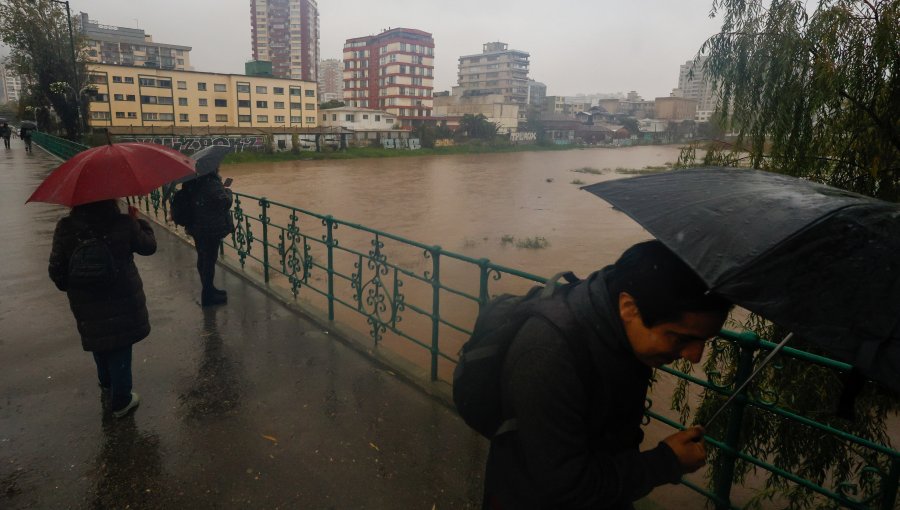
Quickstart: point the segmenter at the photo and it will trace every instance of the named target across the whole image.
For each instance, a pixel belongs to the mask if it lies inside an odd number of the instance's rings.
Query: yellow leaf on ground
[[[277,442],[277,438],[274,437],[270,435],[267,435],[263,434],[262,437],[273,442]]]

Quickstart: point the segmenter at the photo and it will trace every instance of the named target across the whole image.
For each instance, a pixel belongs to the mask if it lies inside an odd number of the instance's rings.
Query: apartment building
[[[19,101],[22,95],[24,84],[22,78],[11,69],[0,64],[0,96],[2,96],[2,102]]]
[[[718,96],[711,83],[707,78],[703,67],[706,57],[702,57],[697,60],[689,60],[679,68],[678,88],[673,91],[672,96],[696,100],[697,104],[695,121],[706,122],[715,110],[718,102]]]
[[[343,98],[347,106],[378,109],[383,110],[398,118],[402,127],[407,128],[417,125],[432,117],[433,101],[434,42],[431,34],[420,30],[405,28],[396,28],[384,31],[377,35],[349,39],[345,42],[343,54],[343,79],[344,83]]]
[[[132,66],[93,64],[89,66],[88,81],[96,87],[96,93],[91,99],[88,114],[89,124],[93,127],[124,126],[174,126],[178,127],[199,126],[219,126],[260,128],[289,127],[317,127],[318,105],[315,82],[269,77],[167,70]]]
[[[340,59],[327,59],[319,61],[318,72],[318,89],[320,98],[323,103],[333,99],[340,100],[343,95],[343,78],[342,63]]]
[[[325,110],[320,110],[320,118],[319,125],[323,127],[338,127],[358,131],[387,131],[395,129],[396,120],[394,116],[384,111],[365,108],[344,106]]]
[[[273,73],[276,77],[307,81],[316,81],[318,77],[319,47],[319,18],[316,0],[251,0],[251,43],[253,60],[271,61],[273,65]]]
[[[154,42],[151,35],[147,34],[141,29],[104,25],[89,19],[89,14],[81,12],[79,16],[78,28],[87,42],[86,55],[90,61],[105,64],[115,64],[179,70],[192,70],[190,59],[191,46],[187,46]]]
[[[490,42],[483,45],[482,54],[467,55],[459,57],[458,86],[454,88],[453,95],[477,95],[502,94],[505,102],[519,105],[519,115],[523,120],[526,113],[529,96],[529,53],[518,50],[510,50],[505,42]]]

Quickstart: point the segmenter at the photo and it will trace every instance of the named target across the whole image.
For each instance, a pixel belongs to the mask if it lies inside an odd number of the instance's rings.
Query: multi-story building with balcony
[[[103,25],[89,18],[88,14],[82,12],[79,16],[78,28],[87,43],[86,54],[89,60],[97,63],[149,67],[162,69],[191,70],[190,55],[191,47],[187,46],[154,42],[151,35],[147,34],[141,29]]]
[[[318,71],[318,78],[319,94],[321,102],[326,102],[330,100],[342,100],[343,80],[342,62],[338,59],[326,59],[319,62]]]
[[[696,100],[697,102],[695,119],[699,122],[707,122],[717,106],[718,96],[712,84],[705,75],[704,65],[706,57],[702,57],[697,60],[690,60],[680,66],[678,82],[678,88],[673,91],[672,96]]]
[[[292,127],[317,127],[318,109],[316,82],[267,77],[169,70],[119,65],[90,64],[88,80],[96,89],[89,104],[88,121],[92,127],[127,126],[183,127],[194,126],[220,126],[261,128]]]
[[[431,34],[420,30],[405,28],[396,28],[384,31],[377,35],[349,39],[345,42],[343,54],[343,98],[347,106],[378,109],[383,110],[397,117],[402,127],[408,128],[418,125],[432,116],[433,100],[434,41]]]
[[[316,0],[251,0],[251,43],[253,60],[271,61],[273,66],[273,76],[308,81],[316,81],[318,77],[319,45],[319,18]]]
[[[4,103],[12,101],[20,101],[23,89],[23,79],[11,69],[0,64],[0,100]]]
[[[467,55],[459,57],[458,86],[454,88],[453,94],[462,96],[498,94],[503,95],[505,103],[518,104],[520,119],[524,119],[527,112],[526,106],[529,101],[529,52],[508,49],[508,44],[501,42],[490,42],[483,45],[482,54]]]

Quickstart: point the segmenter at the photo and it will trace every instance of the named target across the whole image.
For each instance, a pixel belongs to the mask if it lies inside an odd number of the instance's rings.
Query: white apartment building
[[[0,88],[2,88],[3,102],[19,101],[22,95],[23,87],[23,81],[20,76],[14,73],[13,70],[4,66],[0,65]]]
[[[520,120],[525,118],[529,96],[529,53],[518,50],[510,50],[505,42],[490,42],[483,45],[482,54],[467,55],[459,57],[458,86],[454,87],[453,94],[463,96],[497,94],[503,95],[506,103],[519,105]]]
[[[357,107],[344,106],[320,111],[319,121],[318,125],[322,127],[338,127],[356,131],[378,131],[393,130],[398,121],[396,116],[384,111]]]
[[[695,120],[699,122],[707,122],[715,110],[718,102],[718,97],[711,83],[707,80],[703,66],[706,56],[696,60],[690,60],[680,66],[678,82],[678,88],[673,90],[673,96],[696,100],[698,102]],[[693,70],[693,76],[690,75]]]

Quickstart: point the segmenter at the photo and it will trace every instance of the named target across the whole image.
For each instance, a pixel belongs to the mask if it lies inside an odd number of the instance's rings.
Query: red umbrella
[[[144,195],[164,184],[186,176],[195,172],[194,161],[175,150],[161,145],[145,143],[117,143],[91,148],[74,156],[55,169],[41,184],[26,202],[47,202],[72,207],[86,203],[129,196]]]

